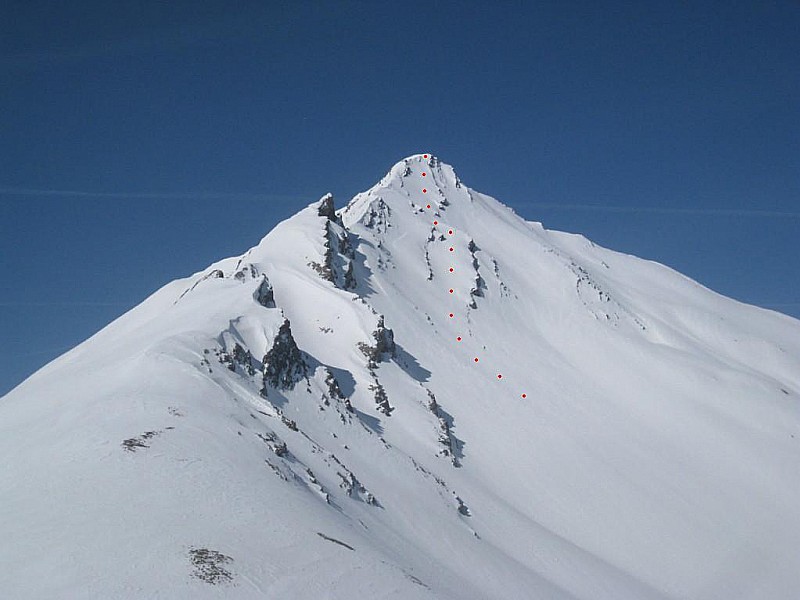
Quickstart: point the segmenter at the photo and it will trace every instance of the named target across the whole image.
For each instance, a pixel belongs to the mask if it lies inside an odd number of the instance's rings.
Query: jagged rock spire
[[[292,334],[289,320],[285,319],[276,336],[272,346],[263,358],[263,388],[262,393],[266,395],[266,389],[268,385],[274,388],[285,390],[292,389],[299,380],[307,376],[307,366]]]

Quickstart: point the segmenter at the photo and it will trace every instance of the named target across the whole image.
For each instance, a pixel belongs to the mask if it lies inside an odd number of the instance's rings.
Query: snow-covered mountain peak
[[[408,600],[518,598],[656,600],[800,597],[797,502],[800,493],[800,322],[729,300],[658,264],[597,247],[581,236],[553,232],[523,220],[498,201],[463,185],[450,166],[422,153],[399,161],[380,182],[337,211],[329,193],[276,226],[253,248],[165,286],[140,305],[0,399],[0,591],[7,598],[147,598],[380,597]]]
[[[357,195],[341,211],[344,223],[348,227],[352,224],[360,221],[374,225],[381,213],[404,208],[414,211],[425,209],[437,211],[451,204],[472,201],[469,191],[462,184],[452,166],[442,162],[432,154],[416,154],[397,162],[378,183],[368,190]]]
[[[442,162],[432,154],[426,153],[410,155],[394,164],[376,187],[386,187],[393,181],[398,181],[402,179],[411,177],[416,174],[423,178],[428,176],[441,179],[447,173],[454,176],[452,167]]]

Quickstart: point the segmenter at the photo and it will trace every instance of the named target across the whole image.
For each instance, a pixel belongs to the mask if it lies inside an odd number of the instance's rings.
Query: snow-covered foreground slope
[[[328,196],[278,226],[250,251],[171,284],[0,399],[0,596],[7,598],[124,598],[663,599],[800,598],[800,321],[721,297],[662,265],[597,247],[583,237],[549,231],[461,184],[450,167],[425,154],[399,162],[380,183],[336,213]]]

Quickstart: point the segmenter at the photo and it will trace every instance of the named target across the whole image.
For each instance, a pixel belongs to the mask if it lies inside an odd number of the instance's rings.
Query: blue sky
[[[395,161],[416,152],[432,152],[453,165],[466,184],[499,198],[523,216],[551,228],[582,233],[599,244],[665,263],[730,297],[800,316],[800,3],[790,0],[739,2],[290,2],[84,2],[5,2],[0,9],[0,263],[1,394],[171,280],[252,246],[276,223],[330,190],[340,203],[376,182]]]

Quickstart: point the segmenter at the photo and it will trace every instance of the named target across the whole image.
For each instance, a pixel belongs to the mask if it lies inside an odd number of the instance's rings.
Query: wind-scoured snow
[[[401,160],[376,186],[337,210],[328,195],[277,226],[256,247],[167,286],[76,348],[46,366],[0,400],[0,596],[11,598],[298,598],[679,600],[800,598],[800,321],[725,298],[662,265],[599,247],[581,236],[550,231],[462,184],[450,166],[427,154]]]

